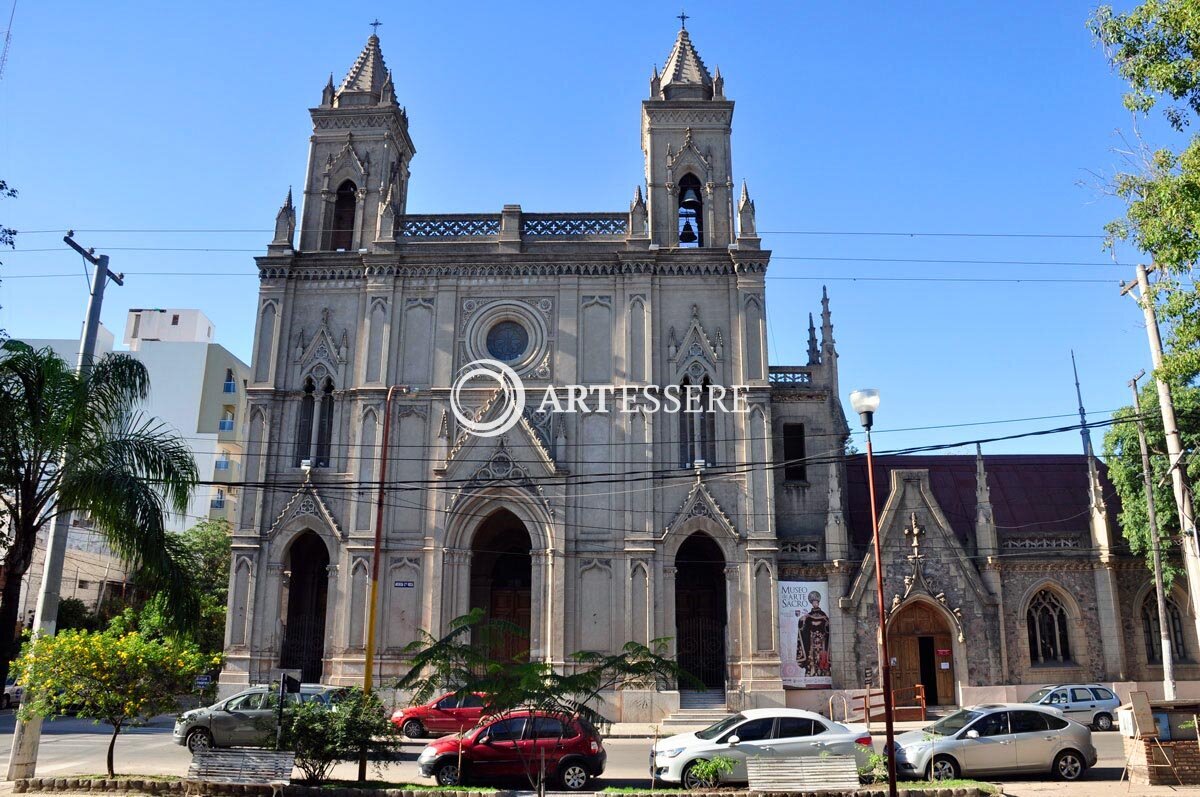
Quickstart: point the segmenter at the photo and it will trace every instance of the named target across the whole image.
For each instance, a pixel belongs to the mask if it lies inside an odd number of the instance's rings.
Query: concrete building
[[[413,214],[405,207],[415,145],[375,35],[339,85],[328,82],[315,109],[300,231],[291,192],[276,217],[275,236],[258,262],[260,286],[246,431],[244,479],[271,487],[244,491],[234,539],[223,689],[266,680],[277,667],[301,669],[305,679],[353,684],[363,677],[374,517],[384,424],[390,435],[376,672],[383,683],[405,670],[400,651],[424,628],[436,634],[473,606],[528,629],[507,651],[562,665],[574,650],[615,651],[625,642],[670,637],[672,651],[711,691],[704,697],[673,691],[617,694],[606,710],[614,720],[651,721],[712,696],[731,709],[780,704],[825,708],[832,692],[859,689],[875,675],[873,562],[865,547],[861,458],[841,456],[847,442],[830,299],[822,294],[804,365],[767,366],[765,328],[767,251],[761,249],[750,192],[732,168],[732,103],[719,70],[709,72],[685,30],[680,30],[662,72],[654,71],[640,113],[645,172],[626,211],[526,214],[518,204],[479,214]],[[1122,552],[1104,471],[1083,457],[892,460],[880,467],[884,564],[900,682],[925,686],[934,703],[970,702],[996,683],[1011,689],[1062,678],[1154,679],[1153,640],[1142,635],[1148,571]],[[464,368],[485,359],[503,362],[522,380],[527,403],[519,405],[493,382],[464,381]],[[610,385],[623,406],[546,406],[546,389]],[[669,387],[702,399],[682,413],[656,401]],[[1196,661],[1194,629],[1183,623],[1179,641],[1185,658]],[[743,404],[715,407],[711,398],[736,386]],[[390,417],[383,415],[389,386],[402,386]],[[492,422],[508,430],[490,436],[479,431]]]
[[[167,529],[179,533],[207,518],[233,519],[241,476],[240,459],[242,452],[240,425],[245,404],[245,384],[249,376],[249,367],[221,345],[213,343],[214,325],[201,311],[192,309],[129,310],[124,338],[129,354],[144,363],[150,374],[151,394],[141,411],[159,420],[184,440],[195,457],[201,480],[229,483],[198,486],[184,516],[168,516]],[[78,597],[92,607],[99,601],[103,583],[106,596],[123,589],[127,576],[123,562],[112,555],[102,536],[85,515],[72,517],[63,577],[62,597]],[[46,543],[40,540],[27,576],[21,605],[31,611],[35,607]],[[79,357],[79,339],[21,339],[35,348],[49,347],[72,365]],[[116,351],[113,333],[101,325],[97,338],[96,357]]]

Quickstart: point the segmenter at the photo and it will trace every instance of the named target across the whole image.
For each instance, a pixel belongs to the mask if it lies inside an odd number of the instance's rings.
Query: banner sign
[[[787,687],[800,688],[832,688],[831,668],[830,607],[827,582],[779,582],[779,634],[783,684]]]

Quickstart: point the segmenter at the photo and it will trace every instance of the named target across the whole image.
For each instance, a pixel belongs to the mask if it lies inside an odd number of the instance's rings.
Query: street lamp
[[[871,436],[874,414],[879,405],[880,395],[877,389],[861,389],[850,393],[851,406],[859,415],[866,434],[867,469],[877,594],[876,598],[878,613],[878,647],[881,659],[881,686],[883,691],[886,735],[885,750],[887,761],[889,797],[897,797],[897,788],[894,741],[893,701],[890,658],[887,643],[881,546],[877,513],[873,472],[873,454]],[[868,719],[870,708],[868,699],[867,703]]]

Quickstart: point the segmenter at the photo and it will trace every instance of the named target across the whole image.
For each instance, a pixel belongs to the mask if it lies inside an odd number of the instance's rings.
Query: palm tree
[[[191,631],[199,616],[199,597],[193,585],[191,559],[178,539],[164,527],[167,514],[184,512],[197,477],[196,463],[184,442],[158,420],[138,412],[137,405],[149,396],[149,376],[144,364],[125,354],[110,354],[97,361],[86,373],[78,374],[50,349],[36,350],[17,340],[0,345],[0,529],[8,525],[2,541],[4,585],[0,592],[0,684],[7,677],[9,663],[20,648],[16,635],[22,579],[29,567],[39,532],[65,512],[89,513],[113,550],[152,588],[164,594],[166,618],[174,631]]]

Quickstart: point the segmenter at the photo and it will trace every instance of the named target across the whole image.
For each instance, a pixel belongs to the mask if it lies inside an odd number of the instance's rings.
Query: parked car
[[[837,755],[853,755],[859,768],[866,766],[872,750],[871,737],[865,726],[837,723],[813,712],[796,709],[779,708],[775,709],[751,709],[731,716],[701,731],[676,735],[657,742],[651,753],[651,768],[657,778],[669,783],[680,783],[687,789],[697,789],[711,785],[696,773],[695,764],[718,755],[733,759],[736,764],[733,770],[720,776],[723,782],[746,782],[746,758],[757,756],[782,757]]]
[[[15,678],[9,678],[6,682],[3,696],[0,700],[0,709],[7,709],[17,704],[21,703],[23,695],[23,687],[15,684]]]
[[[218,747],[249,746],[268,746],[274,743],[274,731],[278,708],[277,687],[262,685],[249,688],[211,706],[185,712],[176,720],[173,735],[174,743],[187,746],[191,752]],[[346,688],[317,684],[302,684],[299,693],[289,693],[286,697],[288,702],[305,702],[316,700],[332,707],[346,692]]]
[[[470,693],[459,696],[454,693],[447,693],[423,705],[413,706],[396,710],[391,717],[392,722],[407,738],[416,739],[427,736],[461,732],[478,725],[485,707],[486,695]]]
[[[583,789],[591,779],[604,773],[607,755],[598,731],[588,722],[578,717],[565,717],[538,711],[509,712],[501,717],[483,720],[479,727],[464,733],[443,737],[426,746],[418,758],[421,776],[434,777],[440,786],[461,785],[466,782],[487,783],[499,780],[537,776],[544,760],[545,772],[567,790],[576,791]]]
[[[967,776],[1049,772],[1062,780],[1078,780],[1098,760],[1089,727],[1063,717],[1054,707],[1015,703],[981,705],[959,710],[926,728],[901,734],[895,739],[897,772],[902,777],[942,780]]]
[[[1112,691],[1098,684],[1059,684],[1040,688],[1027,699],[1027,703],[1049,706],[1060,710],[1066,718],[1089,726],[1098,731],[1109,731],[1115,729],[1114,712],[1121,702]]]

